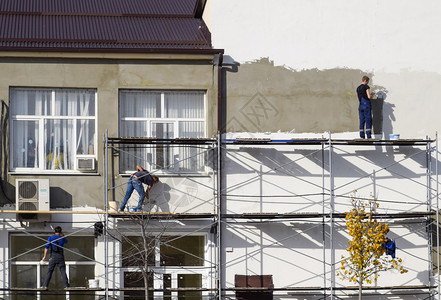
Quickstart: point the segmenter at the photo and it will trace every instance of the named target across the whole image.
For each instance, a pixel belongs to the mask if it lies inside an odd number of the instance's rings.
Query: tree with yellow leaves
[[[398,258],[392,258],[389,256],[385,255],[386,249],[382,246],[387,240],[386,235],[389,231],[389,227],[387,223],[379,222],[374,217],[379,206],[375,199],[363,200],[355,198],[352,194],[352,204],[353,208],[346,214],[346,223],[349,234],[352,238],[349,242],[349,247],[346,249],[349,253],[349,257],[342,256],[341,267],[337,272],[337,276],[358,284],[359,288],[359,299],[362,300],[362,291],[363,283],[369,284],[378,278],[380,272],[394,269],[398,270],[401,274],[408,272],[402,265],[402,259]]]

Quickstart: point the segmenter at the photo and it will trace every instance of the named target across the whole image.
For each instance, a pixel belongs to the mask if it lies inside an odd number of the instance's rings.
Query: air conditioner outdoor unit
[[[94,171],[95,169],[95,158],[77,158],[77,170],[82,171]]]
[[[31,211],[50,211],[50,197],[49,193],[50,189],[49,183],[49,179],[16,179],[16,210],[21,211],[27,211],[24,213],[17,213],[17,219],[24,221],[50,221],[50,214],[31,213]]]

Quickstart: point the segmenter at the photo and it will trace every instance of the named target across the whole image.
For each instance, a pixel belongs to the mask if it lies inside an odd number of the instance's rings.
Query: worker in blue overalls
[[[358,86],[356,90],[359,102],[359,119],[360,123],[359,126],[360,134],[360,138],[364,139],[366,136],[369,140],[371,137],[372,118],[371,111],[371,101],[370,88],[368,84],[369,82],[369,77],[363,75],[362,79],[362,83]]]
[[[67,239],[63,236],[62,229],[59,225],[54,229],[55,235],[49,237],[44,251],[44,255],[41,262],[44,262],[49,248],[51,249],[51,256],[49,262],[48,270],[45,281],[41,288],[42,289],[47,289],[56,265],[58,265],[63,283],[64,287],[67,288],[69,287],[68,279],[66,273],[66,266],[65,262],[63,249],[65,244],[67,243]]]

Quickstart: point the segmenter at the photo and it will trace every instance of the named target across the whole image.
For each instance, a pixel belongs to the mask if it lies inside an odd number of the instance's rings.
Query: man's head
[[[370,80],[368,76],[363,76],[362,79],[362,83],[366,83],[365,84],[369,83],[369,79]]]
[[[155,184],[159,182],[159,178],[156,176],[152,176],[153,180],[153,184]]]
[[[62,232],[62,228],[59,226],[58,226],[54,228],[55,233],[57,234],[61,234]]]

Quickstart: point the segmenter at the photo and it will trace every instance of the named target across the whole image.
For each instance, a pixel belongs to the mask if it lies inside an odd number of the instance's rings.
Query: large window
[[[120,102],[120,137],[128,137],[165,139],[188,138],[205,138],[205,93],[201,91],[156,91],[134,90],[120,90],[119,96]],[[120,172],[132,171],[136,165],[141,164],[150,170],[159,170],[165,172],[201,172],[204,167],[204,155],[205,149],[183,145],[169,145],[159,144],[132,147],[126,146],[120,156]]]
[[[142,264],[142,262],[133,258],[134,254],[139,256],[139,252],[148,252],[149,278],[149,285],[156,289],[179,288],[199,289],[208,285],[208,268],[206,268],[205,247],[205,236],[163,236],[159,238],[159,243],[147,243],[148,247],[145,249],[143,241],[140,237],[127,237],[123,239],[122,248],[122,277],[124,287],[136,287],[140,288],[144,287],[144,281],[137,265]],[[167,291],[151,293],[151,296],[162,297],[162,299],[202,299],[203,295],[201,291],[181,291],[175,292]],[[130,299],[142,299],[143,295],[143,291],[126,291],[124,294],[124,299],[130,297]]]
[[[39,288],[43,283],[47,273],[48,263],[42,264],[40,263],[47,241],[48,235],[37,236],[21,235],[11,235],[10,240],[11,250],[10,273],[11,282],[10,286],[13,288]],[[64,252],[66,264],[66,272],[68,276],[71,287],[86,287],[86,278],[92,279],[95,278],[94,246],[95,242],[94,237],[90,236],[84,236],[80,237],[68,237],[68,242],[65,246]],[[93,292],[84,294],[70,293],[50,293],[50,298],[48,295],[36,292],[28,292],[27,294],[19,293],[14,293],[11,299],[52,299],[56,300],[75,299],[96,299]],[[61,280],[58,268],[57,266],[50,282],[49,289],[62,290],[64,286]],[[49,258],[48,256],[45,261],[48,262]]]
[[[16,171],[41,171],[45,170],[58,171],[77,170],[79,159],[95,159],[96,110],[95,106],[96,90],[87,89],[11,88],[10,93],[11,121],[11,170]]]

